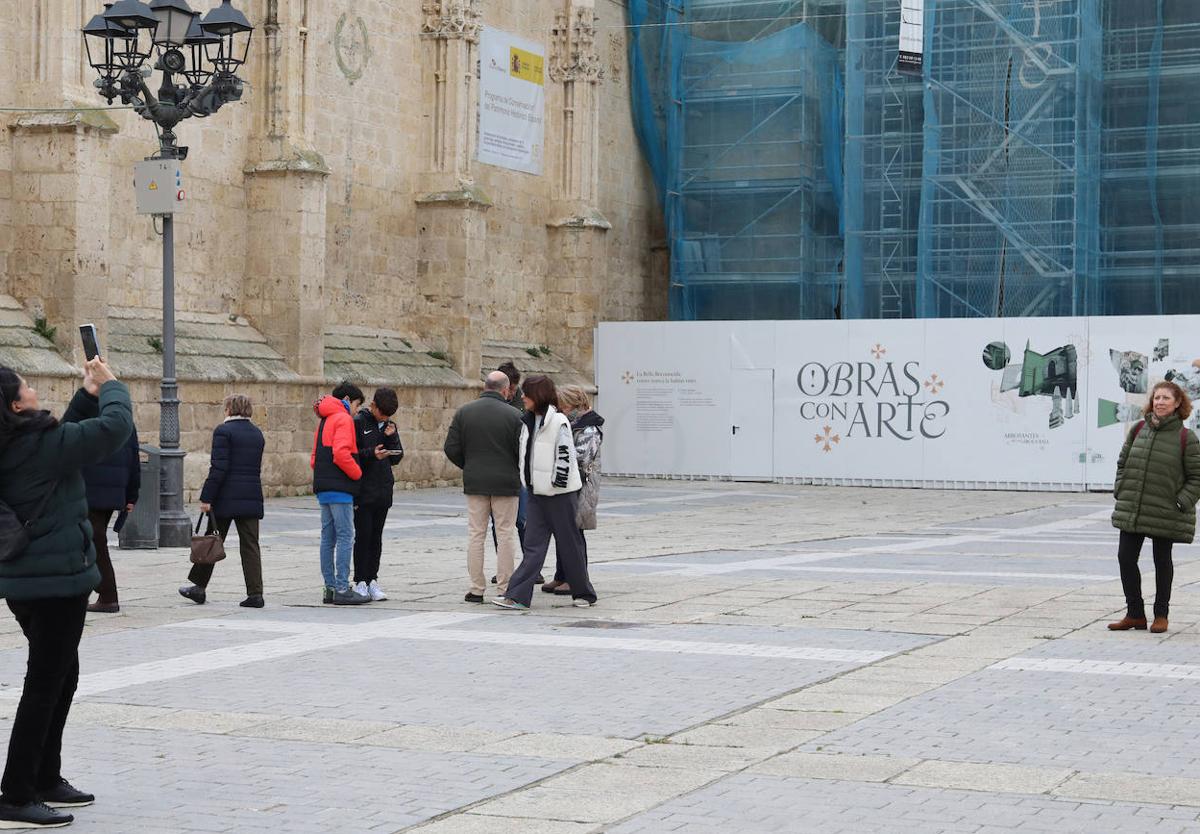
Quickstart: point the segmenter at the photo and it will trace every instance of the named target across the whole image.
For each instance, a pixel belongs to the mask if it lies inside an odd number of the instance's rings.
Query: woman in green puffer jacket
[[[89,805],[95,797],[71,786],[60,774],[63,730],[79,677],[78,647],[83,630],[88,597],[99,581],[82,467],[102,461],[125,444],[133,429],[129,390],[116,380],[100,358],[87,362],[83,388],[76,395],[61,422],[40,407],[37,392],[12,369],[0,366],[0,497],[29,529],[29,544],[12,559],[0,563],[0,598],[5,599],[28,641],[29,653],[22,694],[13,720],[0,794],[0,828],[63,826],[74,819],[56,808]]]
[[[1111,521],[1120,531],[1118,559],[1127,608],[1125,617],[1108,625],[1109,630],[1147,629],[1147,625],[1138,560],[1145,537],[1151,537],[1156,578],[1156,593],[1150,630],[1155,633],[1166,632],[1173,575],[1172,547],[1174,542],[1191,543],[1195,535],[1197,501],[1200,497],[1200,439],[1183,425],[1193,409],[1187,394],[1174,382],[1161,382],[1154,386],[1144,413],[1145,419],[1132,429],[1119,456],[1114,493],[1116,506]]]

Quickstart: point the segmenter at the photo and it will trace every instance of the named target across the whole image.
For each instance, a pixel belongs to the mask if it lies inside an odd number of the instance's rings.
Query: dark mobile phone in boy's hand
[[[90,361],[100,355],[100,351],[97,330],[94,324],[89,323],[80,326],[80,332],[86,359]]]

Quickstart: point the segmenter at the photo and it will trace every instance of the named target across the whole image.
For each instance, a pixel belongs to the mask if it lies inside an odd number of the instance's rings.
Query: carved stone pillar
[[[477,86],[476,67],[481,20],[478,0],[423,0],[422,9],[424,17],[421,33],[423,55],[422,82],[430,108],[424,115],[426,123],[424,147],[425,171],[419,182],[419,189],[427,194],[469,190],[473,184],[472,169],[477,122]]]
[[[588,218],[597,225],[608,226],[597,207],[598,198],[600,130],[598,87],[603,78],[603,69],[595,45],[595,23],[594,0],[563,0],[563,7],[558,11],[552,33],[549,73],[551,80],[561,84],[561,102],[559,150],[555,164],[556,178],[555,187],[556,207],[563,215],[563,220]]]
[[[58,330],[56,340],[63,351],[82,360],[76,325],[94,321],[106,344],[108,299],[107,287],[112,155],[109,140],[118,126],[102,112],[68,112],[34,113],[21,116],[11,126],[13,154],[12,191],[12,243],[8,258],[8,291],[36,314],[40,313]]]
[[[486,213],[491,204],[477,197],[443,193],[418,199],[418,287],[426,302],[426,313],[416,322],[424,339],[446,354],[456,371],[467,380],[478,380],[481,367],[484,307],[487,300],[482,279],[486,271],[487,242]]]
[[[477,124],[477,88],[476,67],[481,20],[478,0],[424,0],[422,7],[422,79],[429,108],[425,114],[424,171],[418,178],[417,216],[418,234],[418,282],[428,310],[420,320],[421,336],[447,354],[457,372],[468,380],[477,379],[480,372],[484,298],[483,282],[487,237],[485,214],[493,203],[474,183],[472,171]]]
[[[254,72],[263,95],[254,97],[256,129],[245,174],[248,236],[246,271],[240,307],[273,347],[303,376],[323,377],[325,315],[324,300],[326,257],[327,165],[309,141],[307,123],[307,4],[267,0],[261,53]]]
[[[599,87],[604,71],[595,46],[595,21],[594,0],[563,0],[552,33],[549,73],[551,80],[561,84],[561,103],[559,149],[555,162],[554,217],[549,223],[551,252],[549,286],[554,308],[566,314],[552,317],[550,339],[580,370],[592,372],[594,363],[593,333],[601,313],[601,292],[607,280],[606,238],[611,226],[598,207],[600,138]]]

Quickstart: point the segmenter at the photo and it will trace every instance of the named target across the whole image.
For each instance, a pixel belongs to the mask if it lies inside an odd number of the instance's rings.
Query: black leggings
[[[89,593],[78,597],[41,599],[24,601],[7,601],[28,641],[29,651],[24,685],[12,727],[1,789],[5,801],[15,804],[23,804],[33,801],[38,793],[57,785],[61,776],[61,752],[63,733],[79,677],[78,647],[83,631]]]
[[[1127,604],[1127,616],[1143,620],[1146,616],[1141,587],[1141,575],[1138,565],[1139,556],[1146,536],[1139,534],[1120,532],[1118,558],[1123,589]],[[1168,617],[1169,606],[1173,576],[1172,543],[1169,539],[1152,538],[1152,549],[1155,568],[1156,594],[1153,609],[1154,617]]]

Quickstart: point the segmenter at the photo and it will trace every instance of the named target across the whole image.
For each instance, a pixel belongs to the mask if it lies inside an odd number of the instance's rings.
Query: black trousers
[[[554,577],[554,581],[559,582],[566,582],[563,566],[561,560],[558,560],[556,564],[556,571]],[[587,545],[584,531],[580,529],[580,538],[583,543],[583,556],[585,567],[587,564]]]
[[[1127,604],[1127,616],[1140,619],[1147,617],[1142,593],[1141,574],[1138,565],[1140,553],[1146,536],[1138,534],[1121,532],[1119,538],[1118,558],[1122,585]],[[1168,617],[1169,607],[1173,578],[1172,542],[1166,539],[1152,538],[1152,549],[1155,568],[1156,594],[1153,609],[1154,617]]]
[[[28,641],[29,651],[24,685],[11,732],[5,769],[0,787],[4,800],[16,804],[32,802],[39,792],[54,786],[61,777],[61,750],[63,733],[79,677],[78,647],[83,630],[89,594],[76,597],[7,602]]]
[[[390,506],[365,504],[355,506],[354,511],[355,539],[353,549],[354,571],[354,583],[362,582],[369,583],[377,579],[381,561],[383,532]]]
[[[98,597],[98,602],[106,604],[114,604],[119,602],[115,574],[110,555],[107,538],[107,530],[113,511],[109,510],[89,510],[89,520],[93,529],[93,540],[96,552],[96,563],[101,575],[101,581],[97,587]]]
[[[247,596],[262,596],[263,586],[261,551],[259,540],[260,520],[256,518],[216,518],[214,527],[223,540],[226,540],[231,524],[236,523],[239,541],[239,548]],[[189,574],[189,581],[202,588],[206,588],[210,581],[215,566],[208,564],[194,564]]]
[[[576,524],[577,492],[551,496],[530,495],[523,550],[523,559],[510,579],[506,598],[527,605],[531,603],[535,582],[544,565],[551,537],[554,539],[558,564],[562,567],[564,579],[569,583],[573,598],[583,598],[595,603],[596,595],[588,576],[585,546],[582,533]]]

